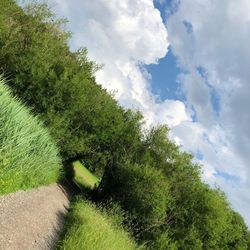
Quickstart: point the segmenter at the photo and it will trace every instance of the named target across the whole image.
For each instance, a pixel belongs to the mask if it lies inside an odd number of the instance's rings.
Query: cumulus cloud
[[[151,94],[149,84],[150,76],[143,66],[146,64],[157,63],[159,59],[165,56],[168,51],[168,37],[166,28],[161,18],[160,13],[155,7],[152,0],[127,0],[121,1],[117,0],[109,1],[104,0],[86,1],[75,0],[71,1],[61,0],[50,0],[48,4],[61,16],[66,16],[69,20],[69,28],[73,34],[73,38],[71,41],[71,48],[74,49],[84,46],[88,48],[90,58],[105,66],[103,69],[96,74],[97,82],[110,91],[115,91],[115,96],[123,106],[141,110],[145,117],[148,125],[166,123],[173,126],[190,119],[182,102],[173,100],[167,100],[161,103],[156,102],[156,97]]]
[[[173,52],[177,57],[181,67],[185,72],[180,78],[182,89],[187,98],[187,105],[194,112],[196,122],[185,122],[174,128],[175,136],[180,139],[185,148],[194,152],[201,151],[203,156],[201,161],[204,165],[204,178],[210,183],[216,182],[228,194],[233,206],[244,215],[250,226],[250,218],[248,213],[250,207],[248,191],[250,187],[249,179],[250,175],[250,116],[249,112],[250,100],[250,72],[248,68],[250,64],[250,48],[248,42],[250,34],[250,2],[246,0],[235,1],[231,0],[214,1],[210,0],[201,1],[197,0],[178,0],[178,10],[168,18],[168,36]]]

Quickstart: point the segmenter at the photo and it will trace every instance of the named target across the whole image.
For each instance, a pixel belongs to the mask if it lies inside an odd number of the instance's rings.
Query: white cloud
[[[161,103],[156,102],[156,97],[151,94],[149,86],[149,82],[150,76],[142,65],[145,64],[157,63],[159,59],[165,56],[168,50],[168,38],[166,28],[161,18],[160,13],[154,6],[152,0],[126,0],[122,1],[116,0],[111,1],[103,0],[84,1],[76,0],[71,1],[61,0],[50,0],[48,4],[61,16],[66,16],[69,20],[69,28],[73,33],[73,38],[71,42],[71,46],[74,50],[85,45],[88,49],[90,58],[104,65],[104,69],[97,73],[97,82],[110,91],[116,91],[116,97],[123,106],[138,109],[142,111],[146,119],[148,124],[168,123],[171,126],[177,125],[184,120],[190,120],[189,116],[186,114],[185,105],[179,101],[171,100],[167,100]]]
[[[248,191],[250,187],[249,181],[250,177],[250,115],[249,111],[250,101],[250,72],[248,68],[250,64],[250,49],[248,41],[250,34],[250,2],[246,0],[235,1],[231,0],[214,1],[210,0],[201,1],[197,0],[181,0],[178,10],[168,20],[168,37],[174,53],[177,57],[181,66],[187,73],[181,76],[182,89],[187,98],[187,105],[196,112],[197,123],[183,123],[176,127],[173,132],[180,138],[185,148],[194,152],[201,151],[204,156],[203,162],[205,166],[204,178],[210,183],[217,182],[228,195],[233,206],[239,210],[245,217],[250,226],[250,217],[248,212],[250,207]],[[192,27],[192,32],[188,32],[183,22],[188,22]],[[219,101],[219,107],[212,102],[215,93]],[[231,175],[226,178],[217,173],[224,173]],[[202,68],[202,73],[197,68]],[[189,135],[185,134],[189,131]]]

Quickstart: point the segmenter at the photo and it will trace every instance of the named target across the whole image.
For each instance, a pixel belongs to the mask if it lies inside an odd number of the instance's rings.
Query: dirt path
[[[28,191],[19,191],[13,194],[2,196],[0,196],[0,250],[44,250],[53,249],[55,243],[58,239],[59,233],[62,229],[65,215],[69,204],[69,191],[65,188],[58,184],[53,184],[51,185],[42,187]]]

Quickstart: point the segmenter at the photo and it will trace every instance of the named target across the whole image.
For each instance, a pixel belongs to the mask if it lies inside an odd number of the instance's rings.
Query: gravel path
[[[44,250],[53,249],[55,243],[58,239],[59,233],[62,229],[65,215],[69,204],[69,191],[65,188],[58,184],[50,184],[52,185],[42,187],[28,191],[20,191],[8,195],[0,196],[0,250]]]

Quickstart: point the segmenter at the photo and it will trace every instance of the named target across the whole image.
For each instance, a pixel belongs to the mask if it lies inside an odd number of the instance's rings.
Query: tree
[[[161,228],[166,219],[166,212],[168,204],[168,183],[161,171],[151,167],[126,162],[121,166],[115,168],[106,181],[110,184],[105,187],[109,190],[104,190],[109,193],[114,200],[119,202],[125,210],[129,212],[132,224],[136,225],[134,232],[140,242],[143,241],[149,241],[151,245],[156,239],[161,231]]]
[[[68,45],[69,33],[61,29],[66,20],[58,20],[45,4],[32,4],[27,6],[24,11],[13,2],[3,1],[0,5],[1,9],[0,18],[1,26],[0,43],[3,48],[0,53],[0,71],[8,77],[8,84],[16,95],[32,108],[48,128],[52,136],[57,143],[64,161],[70,161],[74,159],[82,159],[86,165],[101,176],[108,163],[116,161],[122,153],[129,151],[132,137],[138,138],[139,121],[141,117],[138,113],[124,110],[117,103],[109,93],[96,83],[94,75],[99,66],[87,58],[87,49],[80,49],[76,52],[70,52]]]

